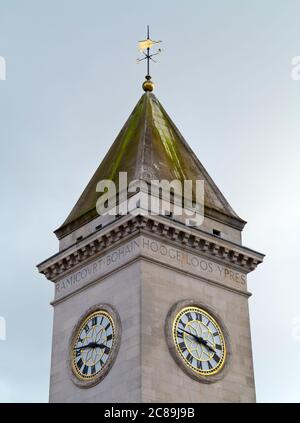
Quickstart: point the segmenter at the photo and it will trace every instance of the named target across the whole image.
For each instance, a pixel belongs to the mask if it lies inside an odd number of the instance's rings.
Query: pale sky
[[[63,222],[142,94],[141,86],[145,73],[145,66],[134,63],[138,56],[137,41],[145,37],[146,25],[150,24],[153,38],[163,40],[163,52],[151,71],[156,87],[156,95],[236,212],[248,222],[243,233],[244,245],[266,254],[266,260],[249,277],[251,323],[257,398],[259,402],[300,402],[300,329],[299,224],[300,82],[291,79],[291,58],[300,55],[300,0],[188,0],[140,1],[60,0],[0,0],[0,56],[6,60],[6,81],[0,81],[0,174],[2,202],[1,213],[1,258],[0,315],[6,319],[7,341],[0,341],[0,402],[48,402],[52,323],[52,309],[49,303],[53,297],[53,285],[37,272],[35,265],[56,252],[59,245],[52,231]]]

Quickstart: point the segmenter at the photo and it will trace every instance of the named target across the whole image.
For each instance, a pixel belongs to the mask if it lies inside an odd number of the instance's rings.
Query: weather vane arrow
[[[147,70],[146,81],[144,81],[143,86],[144,91],[153,91],[154,87],[154,83],[151,81],[150,70],[150,60],[156,63],[156,62],[153,58],[153,56],[155,56],[161,53],[163,49],[159,48],[155,53],[150,54],[150,49],[151,49],[153,45],[158,44],[162,42],[161,40],[156,41],[151,39],[149,33],[149,24],[147,27],[147,39],[139,41],[138,44],[140,52],[145,56],[142,58],[137,59],[138,64],[139,63],[144,60],[148,61],[147,62]]]

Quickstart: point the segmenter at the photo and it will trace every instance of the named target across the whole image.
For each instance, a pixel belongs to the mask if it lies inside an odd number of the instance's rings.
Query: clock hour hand
[[[208,343],[208,342],[201,337],[199,337],[196,335],[192,334],[192,333],[181,328],[179,328],[179,330],[184,332],[194,337],[197,341],[197,342],[202,344],[206,346],[210,351],[215,352],[215,351]]]
[[[215,349],[209,345],[207,341],[202,338],[199,338],[199,342],[200,342],[207,347],[210,351],[215,352]]]

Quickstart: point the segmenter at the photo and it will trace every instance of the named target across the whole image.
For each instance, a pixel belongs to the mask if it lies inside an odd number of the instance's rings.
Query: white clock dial
[[[221,370],[226,360],[226,349],[224,337],[221,328],[214,318],[207,312],[201,308],[193,306],[189,306],[182,309],[176,316],[173,323],[173,340],[178,353],[185,364],[191,368],[194,372],[207,376],[215,374]]]
[[[115,338],[115,325],[112,316],[107,312],[103,310],[99,310],[92,313],[83,321],[75,335],[72,348],[72,368],[75,375],[82,380],[89,380],[98,376],[105,368],[110,359],[111,354],[114,346]]]

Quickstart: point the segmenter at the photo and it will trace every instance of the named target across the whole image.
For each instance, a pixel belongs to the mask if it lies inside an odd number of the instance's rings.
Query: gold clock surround
[[[83,313],[74,327],[69,342],[68,361],[69,375],[73,383],[77,386],[83,388],[89,388],[94,386],[101,382],[108,373],[113,365],[117,356],[119,350],[121,339],[121,321],[117,310],[109,304],[98,304],[93,306]],[[98,315],[105,316],[109,321],[112,327],[113,335],[113,340],[110,353],[102,369],[95,376],[87,377],[86,378],[81,375],[74,363],[74,347],[81,331],[85,324],[93,317]]]
[[[172,306],[167,315],[165,325],[166,338],[170,353],[176,362],[183,371],[191,377],[196,380],[203,383],[212,383],[221,380],[225,375],[230,365],[232,353],[229,333],[217,312],[211,307],[204,304],[200,301],[188,299],[177,302],[177,303]],[[193,366],[189,364],[180,350],[174,336],[176,325],[180,316],[191,309],[201,311],[203,314],[208,316],[220,333],[220,338],[224,345],[224,349],[219,365],[210,371],[204,371],[198,370]]]

